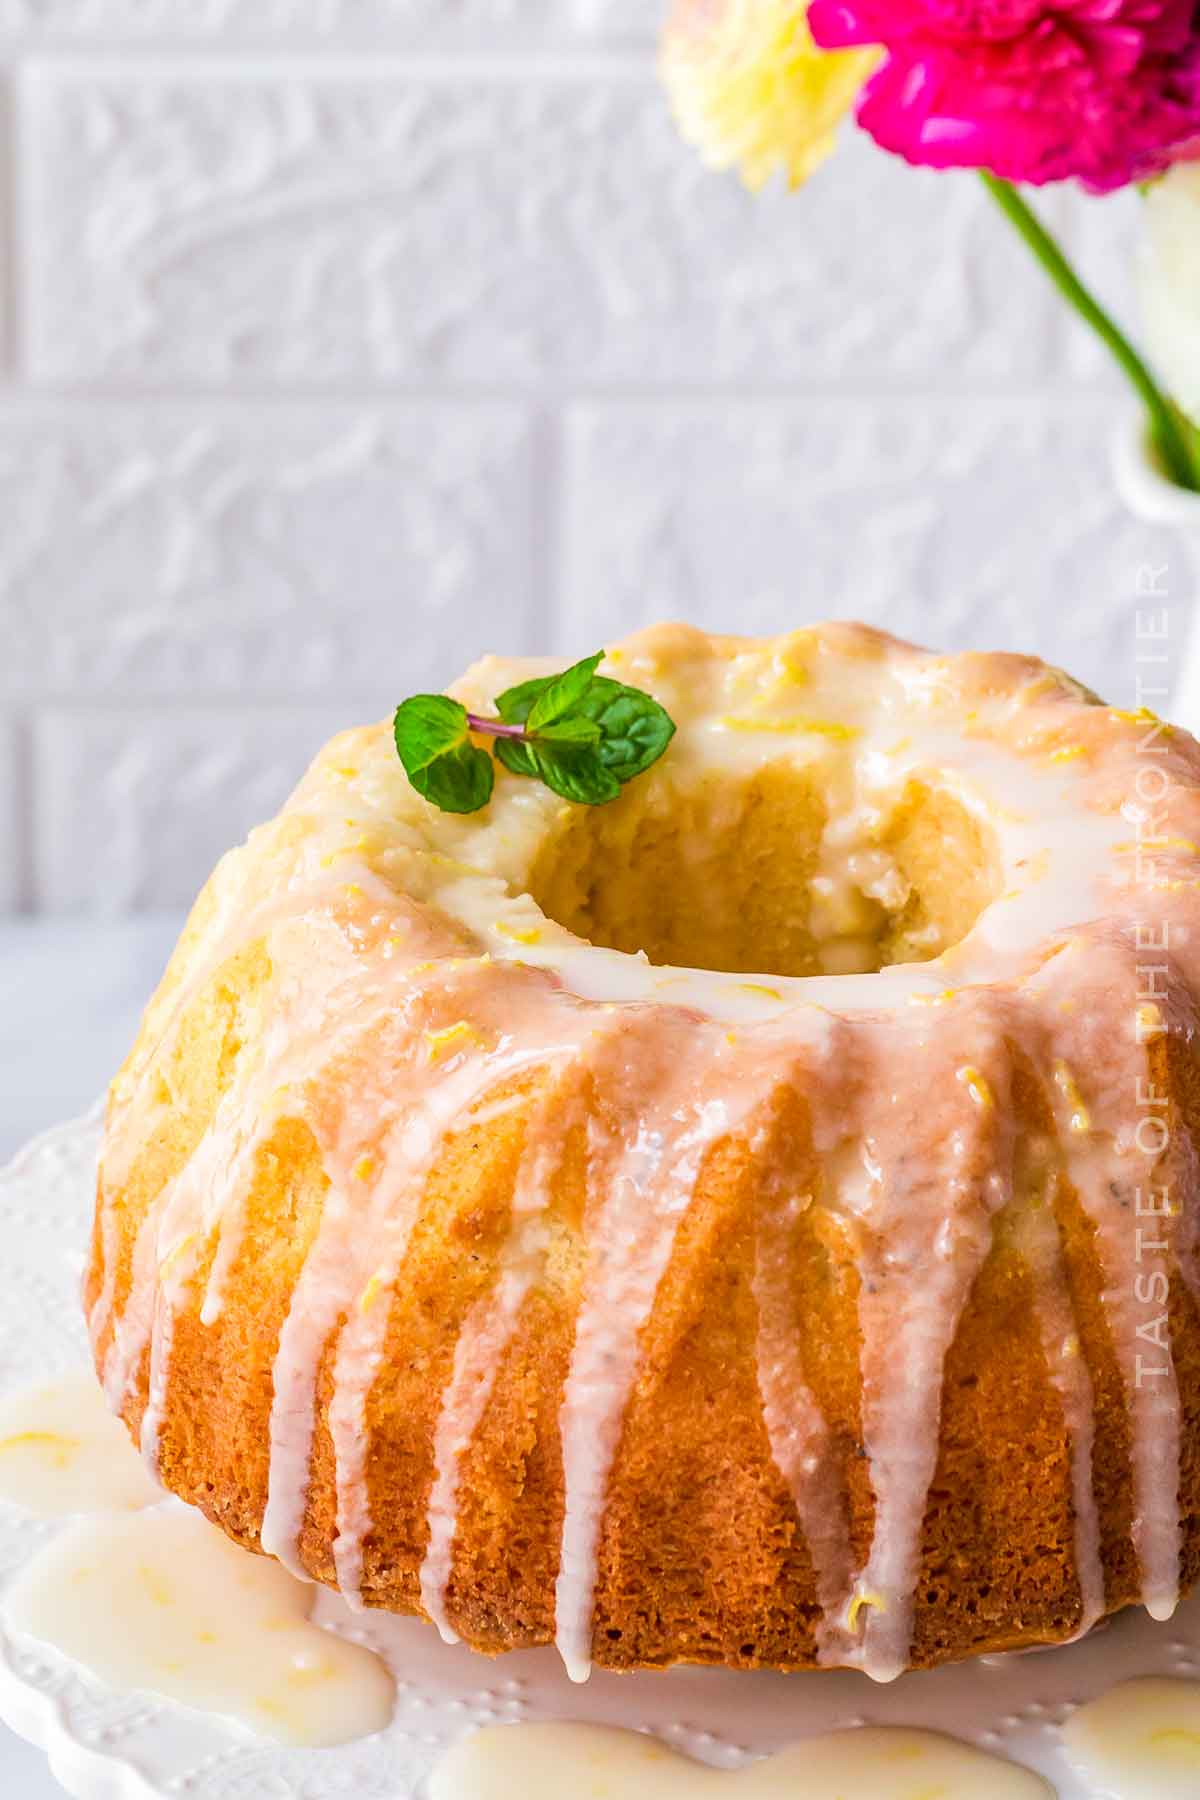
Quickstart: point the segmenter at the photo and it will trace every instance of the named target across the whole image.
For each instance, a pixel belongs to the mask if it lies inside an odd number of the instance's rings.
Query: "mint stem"
[[[1055,285],[1106,345],[1148,410],[1153,442],[1173,483],[1191,491],[1200,491],[1200,461],[1194,453],[1179,417],[1147,366],[1120,329],[1080,279],[1049,232],[1011,184],[981,170],[982,179],[991,196],[1032,251]]]
[[[521,724],[507,724],[500,720],[488,718],[468,712],[467,716],[469,729],[474,732],[500,738],[524,738],[526,734],[525,726]]]

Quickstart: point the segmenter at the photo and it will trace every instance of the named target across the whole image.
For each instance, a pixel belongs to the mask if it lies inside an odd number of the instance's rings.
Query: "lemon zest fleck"
[[[738,983],[740,989],[748,993],[760,995],[777,1000],[782,1000],[782,995],[779,990],[766,984],[751,982]]]
[[[791,642],[778,653],[778,663],[783,681],[790,685],[801,686],[807,685],[811,678],[810,667],[798,657],[796,653],[799,647],[795,642]],[[811,653],[811,639],[804,633],[806,649]]]
[[[375,1158],[368,1154],[364,1154],[359,1157],[353,1166],[352,1173],[354,1178],[361,1182],[367,1181],[371,1176],[375,1167]]]
[[[870,1591],[863,1591],[855,1594],[849,1602],[846,1621],[847,1629],[852,1633],[857,1630],[859,1616],[863,1609],[869,1609],[886,1612],[886,1603],[882,1596]]]
[[[160,1275],[164,1275],[190,1247],[195,1241],[196,1233],[188,1233],[163,1257],[158,1266]]]
[[[359,1310],[364,1314],[369,1311],[378,1296],[379,1291],[383,1283],[382,1272],[376,1271],[369,1279],[359,1301]]]
[[[305,1689],[319,1685],[332,1679],[336,1672],[334,1666],[325,1658],[307,1667],[293,1667],[289,1670],[286,1678],[289,1686],[294,1688]]]
[[[1200,854],[1200,846],[1193,840],[1181,837],[1163,838],[1156,837],[1143,840],[1126,840],[1114,846],[1114,854],[1127,854],[1148,853],[1152,855],[1171,850],[1181,850],[1191,854]]]
[[[464,875],[476,875],[481,873],[476,866],[448,856],[442,852],[434,850],[425,850],[421,852],[429,863],[448,871]]]
[[[512,925],[504,921],[497,921],[494,928],[498,934],[511,941],[525,945],[532,945],[538,943],[543,935],[539,927],[531,927],[523,928]]]
[[[1177,1726],[1158,1728],[1148,1734],[1147,1740],[1150,1744],[1161,1745],[1175,1745],[1192,1749],[1200,1748],[1200,1732]]]
[[[1082,1134],[1091,1131],[1091,1119],[1072,1071],[1064,1061],[1060,1060],[1054,1064],[1054,1080],[1072,1110],[1069,1125],[1073,1132]]]
[[[172,1604],[173,1596],[169,1583],[163,1575],[151,1565],[143,1563],[139,1566],[138,1575],[142,1585],[152,1602],[156,1605],[166,1607]]]
[[[444,1055],[452,1052],[456,1046],[463,1046],[468,1040],[481,1044],[483,1040],[467,1020],[461,1020],[445,1028],[435,1031],[426,1031],[424,1035],[430,1047],[430,1061],[438,1061]]]
[[[37,1448],[50,1450],[54,1453],[52,1459],[55,1467],[61,1469],[68,1465],[72,1453],[80,1447],[80,1439],[68,1435],[42,1431],[27,1431],[0,1439],[0,1454],[24,1448]]]
[[[1160,728],[1166,736],[1172,735],[1174,728],[1145,706],[1135,709],[1110,709],[1110,717],[1123,722],[1138,725],[1152,725]]]
[[[961,1084],[965,1086],[976,1104],[986,1110],[994,1106],[994,1100],[991,1088],[985,1077],[972,1065],[963,1065],[956,1072],[956,1077]]]
[[[344,844],[338,848],[327,853],[319,859],[319,866],[323,869],[331,867],[335,862],[354,855],[370,855],[378,847],[368,835],[362,835],[354,843]],[[360,892],[358,888],[348,888],[347,891]],[[353,824],[350,820],[346,824]]]
[[[861,735],[859,728],[836,721],[805,718],[770,720],[728,715],[718,721],[725,730],[749,733],[810,734],[841,741],[851,740]]]

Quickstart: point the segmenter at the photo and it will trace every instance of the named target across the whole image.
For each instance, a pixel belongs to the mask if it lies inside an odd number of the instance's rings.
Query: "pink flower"
[[[882,44],[887,58],[865,86],[858,107],[859,122],[883,147],[918,165],[983,168],[1004,179],[1038,184],[1074,178],[1095,191],[1106,191],[1156,175],[1200,144],[1200,9],[1195,0],[813,0],[808,15],[815,42],[827,48]]]

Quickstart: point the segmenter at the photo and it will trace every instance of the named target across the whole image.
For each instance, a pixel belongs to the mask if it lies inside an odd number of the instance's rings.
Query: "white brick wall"
[[[654,0],[189,0],[186,6],[179,0],[0,0],[0,31],[40,43],[84,39],[103,48],[116,42],[156,41],[241,43],[247,40],[277,41],[285,34],[335,48],[366,43],[411,50],[428,48],[431,38],[440,46],[475,48],[481,41],[492,50],[549,39],[568,42],[575,38],[647,42],[653,35]]]
[[[1107,400],[1045,395],[968,407],[944,395],[885,400],[698,401],[666,412],[656,404],[588,406],[573,419],[568,458],[568,589],[574,600],[554,646],[567,651],[641,621],[649,611],[721,628],[732,617],[747,632],[775,630],[781,618],[867,617],[932,644],[1032,647],[1101,688],[1132,685],[1134,573],[1159,555],[1162,537],[1126,514],[1107,476],[1107,431],[1112,409]],[[608,522],[601,541],[590,521]]]
[[[144,907],[184,907],[194,895],[196,869],[207,872],[229,845],[229,819],[255,821],[273,811],[323,742],[344,722],[336,706],[264,708],[245,703],[231,707],[134,707],[120,712],[83,707],[45,709],[38,718],[35,739],[39,776],[34,833],[39,885],[35,896],[46,908],[109,913]]]
[[[677,139],[657,87],[640,65],[591,68],[586,59],[525,71],[521,63],[489,75],[392,71],[278,75],[260,61],[194,72],[42,70],[24,85],[29,132],[27,219],[35,251],[25,270],[28,356],[33,373],[51,380],[322,384],[348,380],[589,385],[793,381],[812,385],[921,376],[950,357],[960,376],[1035,377],[1053,365],[1058,317],[1049,293],[995,227],[973,182],[910,172],[857,138],[847,141],[842,169],[797,200],[781,191],[755,200],[732,181],[714,178]]]
[[[6,617],[5,685],[14,699],[22,694],[128,702],[157,697],[288,700],[339,693],[386,708],[397,663],[418,683],[436,681],[464,655],[464,622],[490,595],[493,627],[521,648],[537,643],[532,434],[528,413],[518,406],[461,399],[442,402],[163,402],[12,405],[0,425],[0,586]]]
[[[19,811],[23,793],[23,773],[18,763],[16,729],[9,720],[0,723],[0,914],[16,908],[26,896],[22,888],[22,880],[30,872],[21,865],[16,848],[24,841],[24,821]]]
[[[826,614],[860,615],[930,641],[1036,648],[1120,697],[1130,693],[1133,584],[1139,562],[1168,560],[1181,609],[1200,577],[1195,546],[1133,524],[1112,494],[1104,446],[1122,403],[1109,375],[971,180],[909,172],[849,133],[836,161],[802,195],[749,197],[678,144],[654,79],[652,0],[0,0],[0,313],[0,905],[111,911],[184,902],[220,849],[280,799],[321,735],[450,675],[480,649],[583,651],[655,615],[762,630]],[[1105,286],[1126,297],[1137,201],[1091,205],[1056,196],[1051,208]]]

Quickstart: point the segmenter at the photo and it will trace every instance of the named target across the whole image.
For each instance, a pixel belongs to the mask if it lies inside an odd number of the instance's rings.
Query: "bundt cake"
[[[201,895],[109,1101],[85,1302],[104,1388],[161,1480],[235,1538],[365,1605],[420,1615],[484,1653],[557,1642],[571,1675],[684,1661],[750,1667],[858,1666],[880,1679],[968,1655],[1068,1640],[1132,1601],[1168,1617],[1200,1557],[1200,1319],[1197,1271],[1200,748],[1149,713],[1112,711],[1060,672],[1018,655],[933,656],[864,627],[829,625],[766,641],[655,627],[610,650],[605,670],[656,695],[679,727],[667,755],[609,804],[585,808],[500,769],[490,804],[468,817],[438,812],[409,786],[386,724],[341,734],[321,753],[279,816],[221,862]],[[486,658],[450,691],[475,710],[548,665]]]

